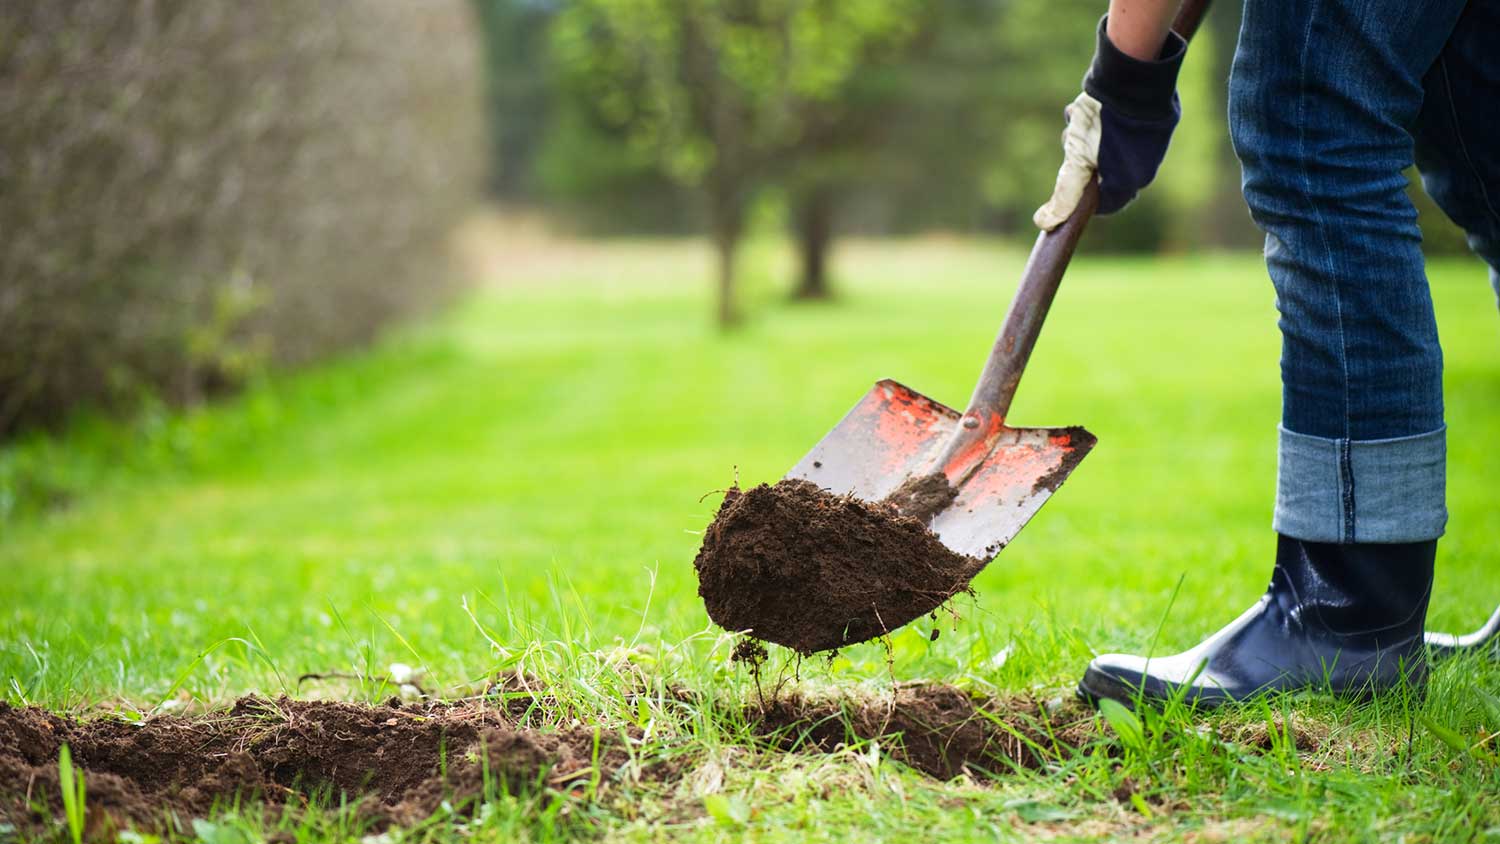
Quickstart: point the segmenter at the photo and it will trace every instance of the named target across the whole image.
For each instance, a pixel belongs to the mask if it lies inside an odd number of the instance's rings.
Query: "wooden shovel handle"
[[[965,428],[987,430],[1007,415],[1014,395],[1060,283],[1078,242],[1095,212],[1098,202],[1098,187],[1096,176],[1086,187],[1077,207],[1068,219],[1052,231],[1039,234],[1026,264],[1021,281],[995,344],[986,363],[964,416]],[[1209,5],[1209,0],[1186,0],[1172,27],[1184,39],[1192,39]]]

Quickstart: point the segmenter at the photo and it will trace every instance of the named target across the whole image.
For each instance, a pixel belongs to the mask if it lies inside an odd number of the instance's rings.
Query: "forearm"
[[[1182,4],[1182,0],[1111,0],[1106,30],[1110,42],[1120,51],[1138,60],[1153,61],[1157,59],[1167,38],[1172,23]]]

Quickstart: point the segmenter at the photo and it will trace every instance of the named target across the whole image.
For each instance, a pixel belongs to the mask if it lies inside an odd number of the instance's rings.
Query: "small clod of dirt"
[[[1097,737],[1097,720],[1082,706],[1066,707],[1054,713],[1031,701],[1004,701],[975,697],[956,687],[934,684],[913,684],[898,687],[892,695],[868,700],[853,699],[811,700],[791,695],[747,709],[746,718],[761,736],[787,751],[809,748],[829,752],[858,743],[878,742],[883,753],[934,777],[947,780],[962,773],[1003,774],[1019,768],[1034,769],[1067,757]]]
[[[550,732],[514,727],[503,710],[473,704],[382,706],[246,697],[229,709],[197,717],[155,716],[136,722],[107,717],[79,721],[32,708],[19,709],[0,702],[0,816],[20,829],[41,830],[62,814],[58,756],[64,743],[86,780],[90,838],[113,840],[112,829],[162,829],[164,824],[206,815],[214,807],[238,796],[261,800],[270,812],[302,804],[310,794],[345,796],[375,825],[408,824],[432,815],[444,801],[461,807],[484,794],[487,769],[490,786],[515,793],[544,785],[566,788],[570,781],[593,776],[595,730],[586,727]],[[629,764],[629,755],[613,732],[605,732],[599,749],[602,781]]]
[[[896,509],[899,514],[915,519],[924,524],[929,524],[937,513],[944,509],[957,498],[959,492],[942,472],[910,477],[882,501]]]
[[[756,670],[765,662],[769,655],[764,643],[759,640],[749,637],[738,640],[731,654],[731,661],[747,664],[752,670]]]
[[[888,503],[871,503],[849,496],[836,496],[805,480],[783,480],[772,486],[762,484],[744,492],[735,487],[727,493],[714,521],[709,525],[695,563],[701,596],[712,621],[730,631],[749,631],[752,636],[808,655],[876,638],[930,612],[964,590],[985,562],[950,551],[922,522]]]

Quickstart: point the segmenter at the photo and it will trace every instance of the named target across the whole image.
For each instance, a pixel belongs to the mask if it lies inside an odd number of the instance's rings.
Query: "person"
[[[1078,687],[1084,698],[1160,701],[1170,697],[1210,705],[1269,691],[1318,689],[1356,696],[1424,686],[1427,669],[1424,627],[1438,540],[1445,530],[1445,435],[1441,353],[1414,208],[1406,193],[1405,169],[1416,163],[1428,194],[1466,233],[1500,290],[1500,0],[1247,0],[1229,84],[1230,129],[1252,218],[1265,234],[1265,258],[1280,315],[1283,394],[1273,528],[1277,534],[1271,583],[1259,602],[1197,646],[1181,654],[1156,658],[1107,653],[1092,660]],[[1154,178],[1180,113],[1174,85],[1187,43],[1169,29],[1182,0],[1113,0],[1098,29],[1096,54],[1069,116],[1098,173],[1098,214],[1119,211]]]

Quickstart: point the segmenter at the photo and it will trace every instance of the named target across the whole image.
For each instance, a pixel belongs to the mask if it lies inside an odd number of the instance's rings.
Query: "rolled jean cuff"
[[[1281,426],[1279,433],[1277,497],[1273,525],[1278,533],[1302,541],[1338,543],[1402,543],[1434,540],[1443,534],[1447,519],[1445,498],[1446,428],[1415,436],[1378,440],[1327,439],[1293,432]]]

